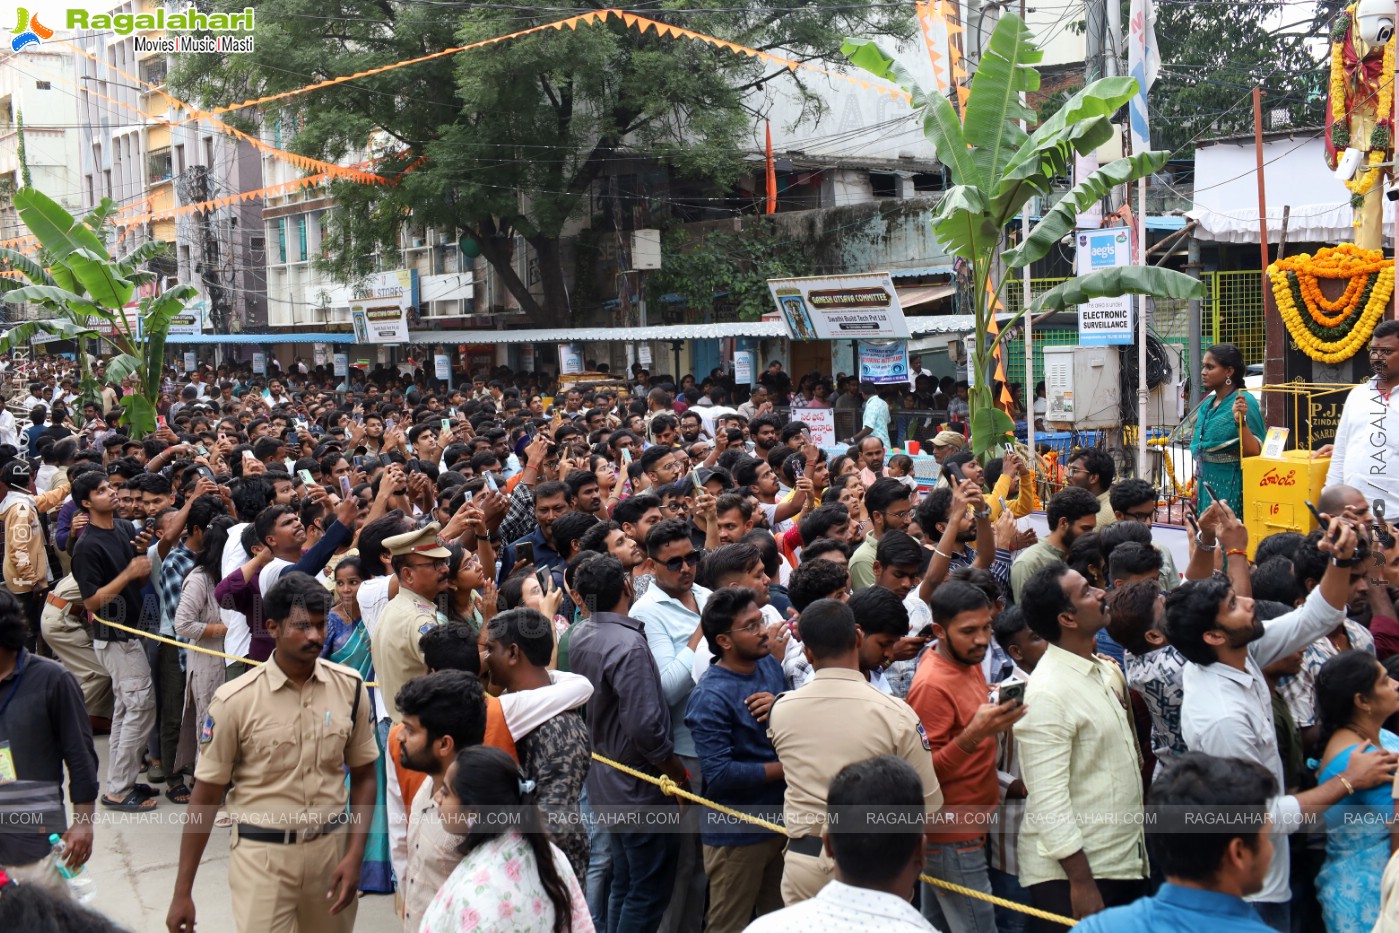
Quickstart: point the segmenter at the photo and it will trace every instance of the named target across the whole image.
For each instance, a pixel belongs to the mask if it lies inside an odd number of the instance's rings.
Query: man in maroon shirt
[[[987,820],[999,804],[999,784],[996,768],[997,734],[1007,731],[1026,713],[1022,703],[1014,700],[999,705],[988,702],[988,688],[981,667],[992,637],[992,608],[983,590],[970,584],[954,580],[937,587],[930,601],[936,647],[922,657],[907,699],[919,717],[932,750],[934,767],[944,790],[944,808],[940,817],[946,831],[929,831],[925,862],[928,874],[991,894],[986,857]],[[921,889],[923,914],[937,929],[960,933],[996,929],[992,904],[924,884]]]

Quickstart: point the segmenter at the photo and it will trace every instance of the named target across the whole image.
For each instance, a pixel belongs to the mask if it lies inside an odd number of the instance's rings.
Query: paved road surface
[[[98,894],[92,906],[134,933],[162,933],[177,871],[182,816],[186,809],[163,798],[153,814],[126,814],[98,808],[94,853],[87,870],[92,874]],[[198,933],[235,933],[227,882],[229,829],[214,829],[195,883]],[[356,930],[389,933],[400,930],[400,922],[395,915],[392,896],[368,895],[359,900]],[[96,743],[102,767],[98,775],[105,776],[107,738],[98,736]]]

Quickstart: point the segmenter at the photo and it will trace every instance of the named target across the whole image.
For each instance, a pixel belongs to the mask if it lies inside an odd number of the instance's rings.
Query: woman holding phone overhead
[[[1241,351],[1231,343],[1212,346],[1205,354],[1201,372],[1201,387],[1209,394],[1196,410],[1191,449],[1199,482],[1198,509],[1203,512],[1217,495],[1229,504],[1236,515],[1243,515],[1241,459],[1259,455],[1265,430],[1260,408],[1256,399],[1243,389],[1245,366]]]

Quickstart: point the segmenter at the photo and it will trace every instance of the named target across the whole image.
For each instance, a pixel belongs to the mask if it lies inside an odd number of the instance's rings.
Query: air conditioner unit
[[[1080,430],[1115,427],[1120,423],[1120,352],[1117,347],[1045,346],[1042,351],[1048,405],[1045,420],[1051,428]]]

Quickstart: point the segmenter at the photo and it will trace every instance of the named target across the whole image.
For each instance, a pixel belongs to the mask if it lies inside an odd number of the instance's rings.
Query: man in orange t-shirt
[[[999,783],[996,768],[997,734],[1010,730],[1026,711],[1019,701],[991,704],[981,665],[992,639],[992,608],[983,590],[966,582],[950,581],[937,587],[930,601],[936,646],[920,660],[907,700],[919,718],[932,751],[934,767],[944,794],[943,810],[928,835],[925,865],[929,874],[991,895],[986,855],[986,817],[994,813],[999,802]],[[953,932],[995,928],[994,905],[923,883],[923,914],[936,928]]]

